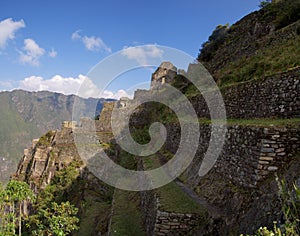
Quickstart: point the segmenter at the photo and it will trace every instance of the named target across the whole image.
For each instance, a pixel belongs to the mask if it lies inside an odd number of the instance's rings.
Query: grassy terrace
[[[98,230],[105,231],[106,229],[106,224],[105,224],[110,213],[111,208],[111,204],[108,202],[101,202],[96,196],[95,198],[95,193],[91,192],[91,193],[86,194],[85,200],[84,207],[80,224],[80,228],[77,234],[75,235],[93,235],[94,231],[94,228],[90,226],[96,223],[96,227]],[[97,222],[95,222],[96,220],[97,218]]]
[[[205,216],[205,210],[185,193],[181,190],[181,188],[174,182],[172,182],[156,190],[158,194],[161,206],[160,208],[168,212],[183,213],[193,213]]]
[[[194,213],[202,215],[205,213],[205,210],[202,208],[185,193],[182,190],[174,181],[164,186],[155,190],[158,195],[161,206],[160,209],[168,212],[183,213]],[[147,157],[143,158],[144,166],[146,170],[157,168],[161,166],[158,155],[152,155]]]
[[[239,61],[230,63],[229,65],[219,71],[216,77],[220,78],[221,84],[220,82],[221,87],[230,85],[235,84],[239,82],[246,81],[253,79],[258,79],[267,76],[282,72],[300,66],[300,39],[299,35],[296,39],[292,39],[288,40],[283,44],[261,50],[256,54],[249,58],[244,57]]]
[[[260,118],[258,119],[227,119],[226,121],[227,125],[235,125],[250,126],[269,127],[285,127],[287,126],[292,127],[296,127],[300,125],[300,118],[282,119],[261,118]],[[211,122],[211,120],[210,119],[202,118],[198,120],[200,124],[210,124]]]
[[[140,196],[138,192],[132,192],[116,189],[114,194],[113,209],[113,215],[111,223],[111,235],[145,235],[142,219],[142,215],[140,207]],[[186,194],[182,190],[174,181],[165,186],[155,190],[159,197],[161,206],[160,209],[165,211],[177,213],[195,213],[204,216],[205,210],[203,209]],[[121,165],[129,169],[136,169],[136,161],[134,157],[123,151],[121,155],[122,156]],[[145,169],[152,169],[157,168],[161,165],[157,155],[152,155],[143,159]]]
[[[113,213],[111,224],[111,235],[145,235],[145,229],[143,228],[142,215],[140,207],[140,195],[136,192],[130,192],[116,189],[114,194]],[[158,195],[160,203],[160,210],[177,213],[193,213],[201,215],[205,218],[206,211],[183,191],[174,181],[162,187],[154,190]],[[300,118],[288,119],[271,119],[228,119],[226,124],[231,125],[256,126],[261,127],[284,127],[288,126],[293,127],[299,127],[300,122]],[[137,161],[136,157],[124,151],[123,150],[120,156],[122,157],[119,164],[128,169],[136,170],[137,166]],[[154,154],[150,156],[142,158],[145,170],[149,170],[157,168],[161,166],[159,156]],[[132,135],[139,141],[145,143],[145,134],[147,134],[148,129],[144,129],[139,132],[136,132]],[[168,160],[174,155],[165,151],[161,151],[162,155]],[[210,124],[212,120],[206,119],[199,119],[199,124]],[[172,120],[168,122],[176,122],[176,120]]]
[[[253,119],[227,119],[225,120],[227,125],[236,125],[249,126],[270,127],[274,126],[275,127],[287,127],[287,126],[291,127],[295,127],[299,126],[300,122],[300,118],[257,118]],[[199,124],[211,124],[213,120],[206,118],[198,118]],[[162,123],[167,123],[165,124],[172,123],[178,123],[178,121],[175,116],[166,121],[162,120]],[[215,123],[218,123],[222,124],[225,122],[222,120],[215,120]],[[188,117],[184,120],[189,121]]]
[[[116,189],[115,190],[113,204],[113,214],[111,224],[111,235],[118,236],[122,236],[141,235],[146,235],[143,226],[142,218],[142,214],[140,208],[140,196],[138,192],[133,192]],[[124,151],[123,150],[120,156],[122,157],[120,164],[124,167],[128,169],[136,169],[136,161],[134,156]]]
[[[140,202],[139,192],[132,192],[120,190],[116,189],[114,194],[113,213],[112,221],[111,226],[111,235],[118,236],[122,236],[127,235],[125,236],[138,235],[146,235],[143,228],[142,215],[139,208]]]

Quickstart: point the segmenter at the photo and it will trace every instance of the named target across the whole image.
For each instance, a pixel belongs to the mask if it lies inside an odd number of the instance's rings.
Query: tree
[[[78,209],[73,205],[68,202],[63,202],[60,204],[53,202],[49,208],[43,209],[39,209],[37,217],[35,220],[35,224],[38,230],[34,230],[33,233],[35,235],[49,235],[53,234],[59,236],[63,236],[67,235],[74,230],[78,230],[79,228],[77,225],[79,220],[76,216]]]
[[[264,1],[260,1],[259,7],[262,8],[266,7],[268,5],[274,1],[271,0],[262,0]]]
[[[17,234],[21,235],[22,231],[22,224],[23,214],[22,207],[26,201],[30,201],[34,202],[35,198],[34,194],[27,183],[21,181],[11,180],[7,185],[5,190],[1,186],[0,193],[0,204],[1,224],[0,235],[15,235],[17,217],[19,225],[18,223],[19,233]],[[18,207],[18,209],[15,208]]]
[[[218,25],[209,37],[207,42],[206,40],[206,42],[202,44],[202,50],[201,48],[200,53],[198,56],[198,60],[204,61],[208,61],[210,60],[212,56],[224,42],[228,34],[229,28],[230,28],[228,23],[224,25]]]
[[[7,194],[1,184],[0,189],[0,236],[10,235],[14,235],[15,230],[14,226],[12,222],[14,222],[14,217],[15,217],[12,213],[8,211],[10,209],[9,199]]]
[[[14,216],[12,220],[14,226],[16,226],[15,223],[16,215],[15,206],[18,206],[19,208],[18,210],[19,236],[21,236],[22,230],[22,224],[23,214],[22,207],[26,201],[30,202],[34,202],[35,198],[35,196],[33,192],[30,188],[28,184],[22,181],[11,180],[6,187],[5,192],[6,197],[9,201],[11,203],[12,209],[12,213]]]

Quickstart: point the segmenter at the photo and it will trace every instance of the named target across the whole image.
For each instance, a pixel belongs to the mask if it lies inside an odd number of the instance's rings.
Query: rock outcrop
[[[103,103],[107,99],[95,99],[91,98],[87,99],[80,98],[74,95],[65,95],[46,91],[36,92],[31,92],[19,90],[9,92],[0,92],[0,98],[1,102],[0,107],[1,111],[0,118],[0,133],[4,136],[0,140],[1,151],[0,149],[1,165],[2,169],[0,177],[0,182],[6,182],[15,170],[25,147],[30,145],[31,140],[40,136],[49,130],[60,128],[61,124],[64,120],[72,120],[73,105],[76,98],[77,100],[77,104],[81,104],[82,108],[82,116],[92,108],[96,107],[96,114],[100,112]]]

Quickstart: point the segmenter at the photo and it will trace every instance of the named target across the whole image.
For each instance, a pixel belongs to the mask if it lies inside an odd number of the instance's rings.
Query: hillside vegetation
[[[220,86],[253,79],[258,79],[265,76],[270,75],[291,69],[300,66],[300,1],[290,0],[267,4],[264,8],[245,17],[231,26],[227,25],[219,25],[213,32],[208,41],[203,44],[198,57],[199,61],[204,64],[213,75]]]

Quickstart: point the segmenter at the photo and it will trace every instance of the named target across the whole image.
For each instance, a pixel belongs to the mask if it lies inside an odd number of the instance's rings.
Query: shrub
[[[198,60],[207,61],[209,61],[213,55],[224,42],[228,33],[229,28],[229,24],[228,23],[225,25],[218,25],[211,35],[209,36],[208,41],[202,44],[202,50],[201,48],[200,53],[198,56]]]
[[[260,1],[259,7],[262,8],[266,7],[268,5],[273,1],[271,0],[262,0],[264,1]]]
[[[38,147],[43,146],[49,146],[51,143],[52,135],[53,137],[54,133],[53,131],[48,131],[46,134],[41,137],[40,138],[37,144]]]
[[[274,222],[274,227],[270,230],[266,227],[261,227],[256,231],[255,236],[296,236],[300,235],[300,189],[295,182],[291,191],[288,186],[284,180],[279,181],[277,180],[278,184],[280,197],[282,205],[282,210],[284,218],[284,223],[278,227],[277,222]]]

